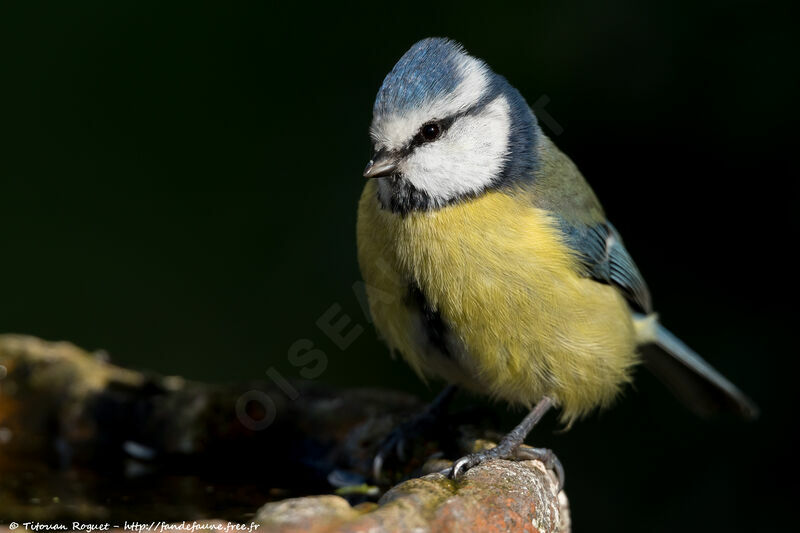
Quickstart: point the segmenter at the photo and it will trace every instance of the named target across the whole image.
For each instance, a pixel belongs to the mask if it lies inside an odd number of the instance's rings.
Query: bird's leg
[[[429,428],[434,427],[457,390],[457,386],[449,385],[443,389],[435,399],[420,412],[410,419],[396,427],[381,443],[373,460],[373,478],[379,481],[384,463],[389,456],[394,455],[401,461],[405,461],[405,451],[406,443],[413,435],[425,433]]]
[[[547,467],[555,470],[559,478],[559,485],[563,486],[564,475],[562,466],[560,462],[551,450],[532,448],[519,448],[524,440],[533,428],[554,404],[552,399],[546,396],[540,400],[518,426],[505,436],[496,447],[468,455],[456,461],[450,471],[450,477],[455,478],[467,470],[488,460],[497,458],[508,459],[538,459],[545,463]]]

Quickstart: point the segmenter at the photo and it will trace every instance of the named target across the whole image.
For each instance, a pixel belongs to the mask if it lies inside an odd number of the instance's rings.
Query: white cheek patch
[[[400,168],[401,174],[417,188],[428,193],[435,204],[442,205],[455,198],[483,190],[500,174],[508,156],[511,121],[509,104],[505,96],[500,95],[476,114],[469,114],[457,119],[439,140],[419,146],[406,158]]]
[[[417,133],[424,123],[433,119],[443,119],[466,110],[479,101],[489,85],[489,78],[488,67],[481,61],[463,53],[459,58],[459,63],[456,68],[462,76],[461,80],[456,90],[430,102],[424,102],[419,106],[413,109],[388,116],[375,117],[370,131],[376,148],[385,148],[391,150],[398,150],[406,146]]]

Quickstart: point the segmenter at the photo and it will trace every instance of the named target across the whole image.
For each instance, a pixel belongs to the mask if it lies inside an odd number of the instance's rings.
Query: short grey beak
[[[363,175],[366,178],[375,178],[388,176],[392,174],[397,170],[398,164],[396,156],[392,153],[385,150],[380,150],[374,154],[365,169]]]

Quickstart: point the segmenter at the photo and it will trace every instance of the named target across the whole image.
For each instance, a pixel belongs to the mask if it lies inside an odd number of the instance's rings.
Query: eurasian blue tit
[[[377,92],[370,131],[375,153],[363,173],[368,179],[359,203],[357,229],[359,263],[366,283],[370,311],[380,335],[422,376],[434,376],[461,387],[533,409],[493,450],[467,456],[454,464],[452,476],[491,457],[513,457],[532,427],[550,407],[557,407],[567,424],[614,400],[641,360],[687,405],[701,415],[725,409],[751,419],[757,409],[745,395],[658,322],[646,283],[595,195],[573,162],[544,134],[523,96],[483,61],[467,54],[459,44],[442,38],[428,38],[413,45],[398,61]]]

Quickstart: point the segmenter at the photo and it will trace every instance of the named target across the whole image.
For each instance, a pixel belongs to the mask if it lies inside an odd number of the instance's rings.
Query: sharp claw
[[[556,458],[553,466],[554,466],[558,480],[557,492],[561,492],[563,490],[565,482],[565,472],[563,466],[560,461]]]
[[[413,456],[415,437],[421,435],[426,436],[433,430],[437,430],[437,437],[439,432],[435,422],[444,415],[446,405],[452,397],[456,389],[454,386],[447,386],[427,408],[395,428],[379,446],[372,465],[372,473],[375,481],[379,482],[383,467],[390,463],[393,465],[396,459],[401,463],[405,463],[409,455],[409,450]],[[409,439],[413,444],[408,444]]]
[[[379,448],[373,460],[372,471],[373,478],[376,482],[380,479],[385,460],[392,452],[396,452],[400,450],[400,446],[402,442],[396,435],[390,434],[387,439]]]
[[[384,461],[383,452],[379,451],[375,456],[373,460],[373,465],[372,472],[374,480],[377,481],[380,479],[383,465]]]
[[[460,460],[453,464],[453,465],[450,471],[449,476],[450,479],[456,479],[460,472],[461,466],[461,460]]]
[[[452,468],[450,478],[455,479],[471,466],[470,463],[471,461],[469,456],[464,457],[455,462]]]

